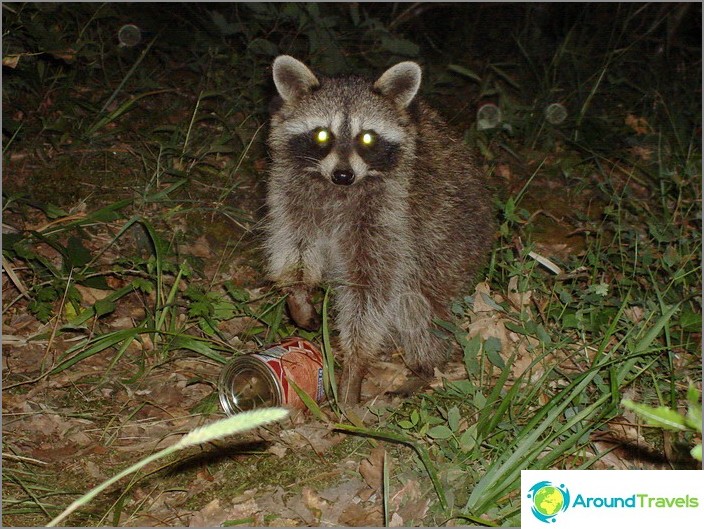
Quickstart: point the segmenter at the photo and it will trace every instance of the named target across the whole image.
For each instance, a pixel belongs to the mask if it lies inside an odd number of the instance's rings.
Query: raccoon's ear
[[[281,55],[274,60],[273,67],[273,78],[277,90],[285,102],[295,100],[310,92],[315,88],[319,86],[319,81],[307,66],[293,57],[285,55]]]
[[[420,85],[422,75],[420,66],[414,62],[407,61],[398,64],[390,68],[375,82],[374,87],[385,96],[391,99],[403,108],[407,107],[411,102],[417,93]]]

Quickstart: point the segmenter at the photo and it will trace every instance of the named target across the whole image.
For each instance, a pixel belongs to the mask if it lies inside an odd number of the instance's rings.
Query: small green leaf
[[[47,217],[51,219],[55,219],[65,217],[69,214],[64,210],[53,204],[47,203],[42,209],[47,216]]]
[[[474,396],[473,403],[474,407],[478,409],[478,410],[482,410],[486,405],[487,400],[485,396],[479,391],[477,391]]]
[[[217,332],[217,328],[213,326],[212,322],[206,318],[202,318],[197,321],[199,326],[207,336],[215,336]]]
[[[227,281],[224,285],[226,291],[235,301],[240,302],[248,302],[250,298],[249,299],[249,294],[244,288],[234,285],[231,281]]]
[[[241,31],[240,24],[228,22],[222,14],[217,11],[211,11],[210,13],[211,19],[213,23],[223,36],[230,36],[236,34]]]
[[[137,278],[133,280],[132,285],[137,289],[145,293],[149,294],[154,290],[154,286],[152,282],[146,279],[142,278]]]
[[[40,322],[45,323],[53,316],[53,307],[50,303],[40,302],[33,300],[28,304],[28,308],[30,311]]]
[[[575,313],[569,312],[571,313],[565,313],[562,319],[562,324],[564,328],[573,328],[578,329],[582,326],[580,317]]]
[[[87,278],[80,281],[79,284],[85,286],[101,290],[112,290],[108,284],[105,276],[93,276]]]
[[[92,258],[90,251],[85,247],[82,240],[77,237],[70,237],[67,244],[66,251],[68,258],[67,269],[74,268],[80,268],[89,262]]]
[[[468,78],[477,82],[481,82],[481,77],[471,70],[463,66],[453,64],[448,65],[448,69],[463,76]]]
[[[488,295],[482,292],[481,294],[482,300],[485,303],[491,308],[499,312],[505,312],[504,308],[502,307],[498,304]]]
[[[487,339],[484,343],[484,351],[489,361],[495,366],[501,369],[505,369],[505,363],[503,359],[499,354],[501,350],[501,343],[499,339],[492,336]]]
[[[206,301],[195,301],[189,304],[188,311],[189,316],[199,318],[208,317],[212,315],[214,311],[214,307],[210,302]]]
[[[476,446],[476,425],[474,424],[469,427],[460,437],[459,442],[461,451],[468,452]]]
[[[687,393],[687,399],[690,405],[699,405],[701,408],[701,396],[697,388],[693,385],[689,385]]]
[[[549,345],[552,343],[550,335],[549,335],[541,323],[536,326],[536,335],[541,342],[545,345]]]
[[[447,417],[448,425],[452,432],[457,432],[459,428],[460,418],[461,420],[460,412],[457,406],[453,406],[448,412]]]
[[[59,299],[59,293],[54,287],[50,286],[46,286],[37,290],[36,299],[39,302],[53,302]]]
[[[106,299],[102,299],[95,302],[94,307],[97,318],[110,313],[114,311],[116,307],[116,303]]]
[[[463,347],[463,359],[468,375],[472,375],[477,373],[479,369],[478,355],[481,347],[481,338],[478,336],[474,336],[469,341],[468,339]]]
[[[418,45],[406,39],[394,38],[384,36],[381,41],[381,47],[390,53],[410,57],[414,57],[418,56],[420,49]]]
[[[214,304],[214,313],[213,315],[214,319],[221,321],[230,319],[234,317],[237,307],[238,306],[226,301],[220,300]]]
[[[636,403],[625,398],[621,403],[623,406],[631,410],[644,419],[648,424],[669,430],[678,430],[683,431],[687,429],[685,422],[685,418],[674,410],[666,407],[658,407],[656,408],[642,404]]]
[[[453,436],[453,432],[447,426],[443,425],[439,425],[433,427],[428,430],[427,435],[434,439],[442,440],[447,439]]]
[[[510,321],[505,321],[504,326],[509,330],[517,333],[523,335],[530,335],[530,332],[523,326]]]
[[[696,332],[702,329],[702,318],[701,314],[696,313],[687,308],[682,311],[679,318],[679,324],[683,330],[690,332]]]
[[[588,285],[588,291],[598,296],[605,297],[608,295],[609,287],[608,283],[603,283]]]
[[[279,50],[277,46],[272,42],[268,40],[261,38],[256,38],[250,42],[248,48],[248,52],[257,55],[261,55],[270,57],[274,57],[279,54]]]

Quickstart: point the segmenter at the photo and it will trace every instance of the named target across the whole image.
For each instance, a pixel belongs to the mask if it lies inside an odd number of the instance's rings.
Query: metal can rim
[[[218,389],[220,405],[224,412],[229,416],[236,414],[242,411],[237,407],[232,380],[236,373],[235,371],[244,368],[249,368],[263,376],[271,389],[274,399],[273,406],[280,406],[282,403],[282,390],[279,381],[270,366],[255,353],[239,355],[229,361],[222,370],[218,382]]]

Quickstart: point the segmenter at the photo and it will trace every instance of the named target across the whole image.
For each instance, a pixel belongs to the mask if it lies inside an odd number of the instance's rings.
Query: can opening
[[[237,358],[224,369],[221,375],[218,385],[220,404],[227,415],[233,415],[240,412],[257,408],[277,406],[281,405],[281,396],[279,388],[270,370],[259,362],[247,356],[242,356]]]

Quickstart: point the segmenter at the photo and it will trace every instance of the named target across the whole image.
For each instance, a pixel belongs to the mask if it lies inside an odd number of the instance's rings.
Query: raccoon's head
[[[417,93],[421,79],[421,69],[415,62],[403,62],[389,68],[375,83],[356,77],[318,79],[303,63],[289,56],[276,57],[273,66],[273,78],[282,102],[280,108],[273,113],[270,140],[274,162],[284,163],[291,176],[304,176],[324,179],[336,185],[347,186],[369,179],[382,178],[411,163],[414,152],[415,132],[408,109]]]

